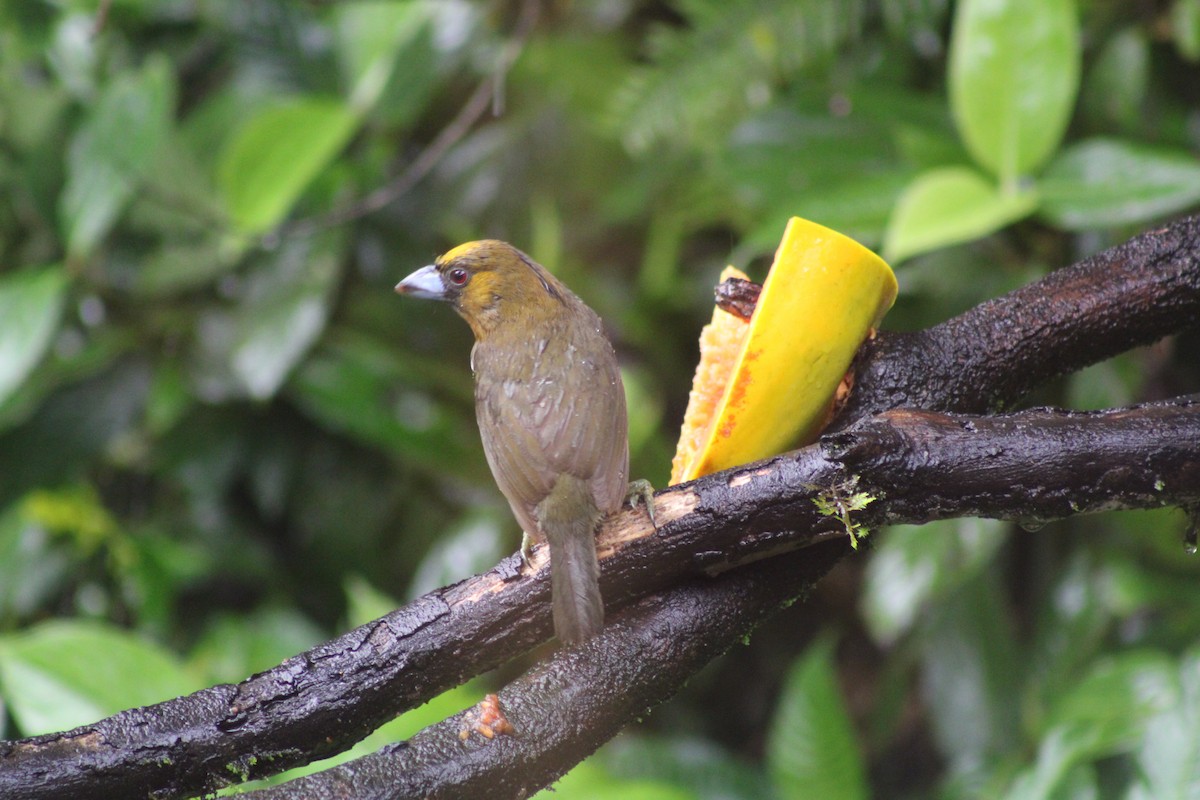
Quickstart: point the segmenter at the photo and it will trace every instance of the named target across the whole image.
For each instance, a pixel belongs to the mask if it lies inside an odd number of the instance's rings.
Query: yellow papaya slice
[[[848,237],[811,221],[793,217],[789,222],[749,323],[718,308],[701,335],[701,354],[672,470],[672,484],[766,457],[814,440],[827,422],[837,392],[856,351],[893,304],[898,290],[895,275],[879,256]],[[730,267],[721,275],[723,280],[730,275]]]

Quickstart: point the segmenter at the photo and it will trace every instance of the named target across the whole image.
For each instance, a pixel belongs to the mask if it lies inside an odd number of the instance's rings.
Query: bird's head
[[[477,340],[481,340],[502,324],[525,324],[560,307],[568,293],[561,283],[525,254],[507,243],[496,240],[481,240],[460,245],[436,259],[434,263],[415,271],[395,286],[396,293],[449,302],[471,327]]]

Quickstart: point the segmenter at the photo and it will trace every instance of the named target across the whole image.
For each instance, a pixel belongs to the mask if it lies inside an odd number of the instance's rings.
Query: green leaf
[[[1180,53],[1188,60],[1193,62],[1200,61],[1200,0],[1176,0],[1171,10],[1170,20],[1172,37]]]
[[[829,3],[822,0],[771,0],[755,3],[730,3],[723,0],[694,0],[679,4],[678,11],[686,17],[688,25],[659,26],[649,39],[654,65],[633,70],[613,98],[609,125],[631,152],[640,153],[666,139],[676,148],[694,145],[704,148],[721,140],[731,124],[745,115],[746,107],[764,102],[781,75],[793,75],[799,68],[830,55],[861,29],[865,15],[862,0]],[[737,82],[725,79],[728,75],[739,75]],[[752,99],[756,93],[764,96],[756,103]]]
[[[414,359],[401,359],[395,351],[365,337],[340,335],[323,344],[297,371],[288,388],[288,394],[303,410],[326,429],[373,447],[390,449],[434,471],[448,471],[454,474],[470,473],[477,460],[477,432],[463,427],[463,418],[435,401],[425,389],[409,386],[422,365]]]
[[[324,638],[323,631],[296,609],[281,607],[263,607],[249,613],[220,615],[209,624],[189,655],[189,665],[202,671],[208,683],[237,682],[254,673],[271,668],[289,657],[315,646]]]
[[[312,98],[303,98],[263,110],[245,122],[228,142],[219,159],[218,180],[233,222],[243,233],[256,234],[266,231],[280,222],[315,176],[341,151],[355,130],[359,118],[350,110],[339,102]]]
[[[1121,354],[1111,359],[1094,364],[1070,375],[1067,380],[1065,405],[1074,410],[1103,410],[1136,403],[1142,395],[1142,388],[1147,379],[1144,369],[1144,363],[1138,358],[1140,354],[1135,351]]]
[[[1081,58],[1077,14],[1073,0],[964,0],[957,5],[950,51],[949,78],[951,105],[961,137],[974,158],[1008,186],[1019,176],[1033,172],[1057,149],[1069,121],[1078,88]]]
[[[133,289],[153,303],[163,296],[195,289],[232,270],[239,262],[237,248],[229,247],[229,242],[219,241],[219,235],[171,239],[146,254],[139,264]]]
[[[1092,731],[1095,749],[1107,752],[1129,745],[1140,737],[1149,719],[1179,702],[1175,671],[1169,657],[1150,651],[1131,651],[1097,662],[1088,673],[1055,702],[1049,713],[1045,727],[1050,730],[1083,727]]]
[[[462,579],[471,574],[485,571],[511,550],[512,541],[504,535],[511,518],[506,511],[499,515],[481,509],[466,515],[440,533],[418,565],[407,596],[415,598]]]
[[[1033,766],[1019,774],[1008,791],[1004,796],[1005,800],[1051,800],[1061,796],[1057,790],[1068,785],[1080,786],[1080,776],[1075,770],[1081,763],[1103,752],[1101,733],[1087,725],[1081,724],[1055,728],[1040,742],[1036,762]]]
[[[684,788],[664,781],[646,780],[633,780],[616,777],[589,761],[579,765],[557,782],[533,796],[539,800],[697,800],[698,795]]]
[[[769,777],[757,765],[714,743],[695,735],[674,737],[638,734],[628,730],[604,746],[589,764],[600,762],[614,775],[623,778],[649,779],[690,791],[703,800],[735,800],[739,798],[771,797]]]
[[[1151,44],[1147,33],[1141,26],[1132,26],[1109,38],[1087,73],[1081,95],[1080,108],[1088,128],[1136,132],[1144,128],[1146,123],[1145,107],[1151,75]]]
[[[1113,613],[1104,595],[1112,591],[1109,586],[1113,579],[1110,565],[1097,559],[1091,550],[1080,550],[1072,555],[1064,565],[1058,567],[1052,584],[1045,589],[1043,601],[1039,605],[1033,641],[1027,659],[1035,679],[1038,696],[1047,699],[1042,708],[1078,684],[1081,670],[1095,658],[1111,628]]]
[[[351,104],[360,114],[375,105],[392,76],[397,62],[397,55],[426,30],[432,8],[423,3],[358,2],[339,6],[335,11],[338,53],[346,77],[351,86]],[[415,66],[406,63],[406,71]]]
[[[1200,652],[1193,648],[1179,662],[1179,682],[1181,693],[1178,701],[1147,721],[1144,737],[1135,755],[1138,781],[1130,795],[1130,800],[1145,798],[1193,798],[1200,783]]]
[[[248,277],[238,306],[231,312],[215,312],[207,321],[202,338],[217,374],[205,378],[225,383],[217,391],[247,395],[256,399],[265,399],[273,396],[325,328],[331,291],[340,273],[340,234],[328,232],[314,238],[289,240]]]
[[[165,59],[151,56],[140,71],[119,75],[104,91],[71,143],[67,161],[67,180],[60,201],[59,212],[68,250],[73,257],[87,255],[107,233],[132,196],[138,184],[154,165],[157,153],[169,134],[175,99],[174,77]]]
[[[987,570],[966,583],[924,617],[921,634],[922,693],[935,740],[953,772],[977,770],[994,757],[1011,749],[1019,740],[1019,690],[1022,680],[1022,666],[1017,657],[1015,637],[1003,601],[995,570]]]
[[[837,681],[832,655],[832,643],[826,642],[814,646],[793,665],[785,682],[776,715],[771,725],[767,745],[767,764],[780,798],[830,797],[851,799],[868,797],[868,792],[863,757]]]
[[[155,644],[108,625],[81,621],[56,621],[44,623],[18,634],[0,637],[0,689],[24,736],[71,729],[126,709],[163,701],[196,690],[197,684],[174,656]]]
[[[978,173],[966,167],[946,167],[928,171],[918,176],[908,187],[898,201],[890,219],[884,242],[883,254],[885,259],[894,263],[923,252],[976,239],[992,233],[1028,215],[1037,207],[1037,196],[1032,192],[1005,193]]]
[[[67,546],[58,546],[44,529],[30,522],[21,511],[21,503],[12,503],[0,513],[0,619],[6,623],[36,614],[41,605],[50,601],[69,579],[73,562]],[[3,703],[3,693],[0,691],[0,707]]]
[[[327,316],[327,297],[323,286],[310,285],[258,305],[252,313],[241,315],[236,334],[236,344],[232,353],[232,368],[252,399],[265,399],[274,395],[292,369],[323,330]]]
[[[774,203],[758,215],[757,223],[744,237],[741,247],[754,246],[761,252],[768,252],[778,244],[779,233],[792,215],[819,221],[825,225],[868,245],[880,242],[896,201],[913,177],[912,169],[898,168],[892,171],[875,175],[855,173],[853,178],[833,181],[803,193],[795,193]]]
[[[1186,151],[1154,148],[1120,140],[1097,138],[1078,143],[1065,151],[1051,164],[1040,182],[1041,214],[1059,226],[1071,230],[1079,230],[1142,223],[1174,213],[1200,202],[1200,160]]]
[[[815,98],[801,91],[797,97],[742,122],[714,167],[724,190],[744,204],[752,222],[740,249],[754,249],[747,256],[775,248],[786,219],[796,215],[813,219],[854,237],[878,241],[897,197],[917,171],[906,165],[896,164],[883,156],[891,147],[888,125],[882,122],[893,110],[877,105],[845,118],[831,118]],[[855,92],[856,111],[876,97],[870,94],[859,102]],[[695,205],[688,205],[684,216],[691,213]]]
[[[1037,763],[1017,776],[1007,796],[1010,800],[1033,800],[1060,796],[1075,769],[1102,758],[1130,750],[1163,721],[1161,717],[1180,708],[1180,687],[1174,664],[1166,655],[1150,651],[1131,651],[1100,661],[1054,704],[1044,725],[1046,731],[1039,743]],[[1194,740],[1181,747],[1188,752],[1195,751]],[[1157,793],[1156,797],[1177,796]]]
[[[28,269],[0,277],[0,405],[4,402],[25,380],[44,353],[58,327],[61,316],[66,285],[66,277],[61,266],[56,265],[37,269]]]
[[[868,563],[862,601],[864,619],[875,640],[886,645],[894,642],[911,628],[930,604],[972,578],[989,562],[1006,537],[1007,526],[997,520],[963,519],[933,522],[918,526],[893,526],[882,533]]]
[[[38,487],[59,485],[75,480],[94,464],[93,460],[119,437],[128,433],[142,415],[150,373],[144,361],[129,359],[105,365],[85,379],[63,386],[39,401],[35,412],[19,425],[0,436],[0,506]]]

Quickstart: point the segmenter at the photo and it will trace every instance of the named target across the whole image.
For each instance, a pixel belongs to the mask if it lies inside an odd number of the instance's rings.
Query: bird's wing
[[[475,350],[477,417],[489,464],[500,487],[527,531],[537,531],[529,525],[535,507],[548,495],[559,475],[568,474],[590,482],[597,507],[605,513],[616,509],[625,495],[627,466],[627,429],[624,392],[612,348],[596,329],[585,328],[581,343],[579,331],[568,331],[534,341],[521,357],[514,355],[515,348],[499,348],[480,343]]]
[[[626,408],[624,390],[615,356],[610,345],[600,332],[598,318],[595,329],[588,329],[587,347],[566,348],[564,356],[572,366],[558,383],[558,391],[539,413],[544,417],[537,426],[539,438],[552,468],[588,481],[598,508],[605,513],[618,509],[625,495],[628,469]]]

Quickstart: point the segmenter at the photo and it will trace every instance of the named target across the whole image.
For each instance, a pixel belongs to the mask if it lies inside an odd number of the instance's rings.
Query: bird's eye
[[[457,286],[463,286],[469,280],[469,272],[465,269],[460,267],[458,268],[452,268],[447,274],[450,281]]]

